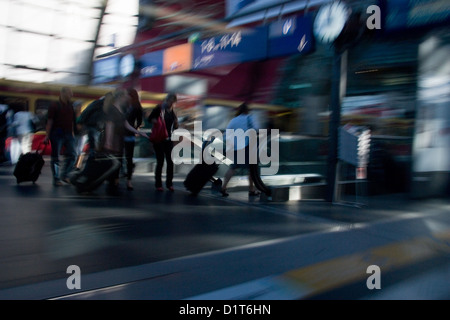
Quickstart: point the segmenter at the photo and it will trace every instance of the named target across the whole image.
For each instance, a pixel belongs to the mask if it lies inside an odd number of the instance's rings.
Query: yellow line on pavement
[[[450,254],[450,247],[448,242],[450,239],[450,232],[446,232],[433,235],[433,237],[420,237],[409,240],[374,248],[364,252],[350,255],[318,263],[299,269],[290,271],[281,275],[280,280],[286,281],[292,285],[299,286],[306,295],[301,298],[305,298],[329,291],[367,278],[372,274],[367,272],[367,268],[372,265],[376,265],[380,268],[381,276],[386,272],[427,260],[434,257]]]

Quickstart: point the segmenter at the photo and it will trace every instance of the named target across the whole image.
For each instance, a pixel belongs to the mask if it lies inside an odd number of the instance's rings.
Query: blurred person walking
[[[100,98],[90,103],[83,111],[77,119],[77,123],[83,130],[87,132],[87,139],[89,147],[89,157],[94,156],[96,151],[99,147],[99,141],[101,132],[104,130],[106,116],[103,109],[104,105],[112,104],[111,103],[113,95],[112,92],[109,92]]]
[[[48,112],[48,118],[46,128],[46,136],[43,142],[48,143],[49,140],[52,148],[51,159],[51,168],[53,176],[53,182],[54,186],[58,186],[62,185],[61,181],[69,183],[68,175],[74,167],[76,156],[74,137],[75,123],[75,114],[72,102],[73,93],[70,87],[63,87],[60,91],[59,101],[50,105]],[[62,172],[60,166],[59,156],[63,147],[65,148],[65,162]]]
[[[32,139],[35,132],[36,122],[34,115],[28,111],[25,105],[20,105],[19,110],[14,114],[12,126],[14,127],[15,136],[16,136],[19,142],[20,146],[21,154],[25,154],[31,152],[32,148]]]
[[[226,197],[230,195],[227,192],[227,186],[231,178],[234,176],[236,169],[240,168],[248,170],[250,162],[250,149],[248,137],[244,136],[236,139],[238,141],[233,141],[234,151],[234,162],[230,166],[230,167],[225,174],[221,192],[222,196]],[[249,113],[249,106],[245,102],[240,105],[234,118],[228,123],[227,130],[230,129],[236,130],[241,129],[245,132],[250,129],[257,129],[254,124],[254,119]],[[255,188],[254,182],[249,172],[248,178],[249,182],[249,196],[257,196],[261,194]],[[238,163],[238,154],[245,151],[244,163]]]
[[[134,88],[130,88],[127,90],[130,97],[130,103],[126,111],[126,115],[127,121],[133,128],[138,129],[142,125],[143,117],[143,109],[139,97],[138,93]],[[127,170],[126,174],[127,180],[127,190],[134,190],[131,182],[134,169],[135,166],[133,162],[134,153],[136,138],[135,132],[131,131],[127,129],[125,132],[124,143],[124,150]]]
[[[105,127],[103,136],[100,143],[100,150],[105,153],[113,156],[122,163],[126,130],[134,134],[138,134],[148,138],[148,136],[144,133],[139,131],[128,123],[126,115],[124,111],[130,103],[130,97],[126,89],[118,88],[113,93],[111,103],[104,103],[103,108],[105,115]],[[107,193],[113,195],[118,195],[119,191],[118,189],[119,185],[120,165],[108,181]]]
[[[152,131],[160,117],[164,120],[167,131],[167,138],[159,142],[152,142],[153,144],[156,156],[157,162],[155,173],[155,186],[158,191],[163,191],[162,176],[162,171],[165,160],[166,162],[166,186],[170,191],[174,192],[173,183],[174,164],[171,155],[173,147],[173,143],[171,139],[172,132],[178,128],[178,119],[174,109],[177,102],[177,98],[176,94],[168,93],[163,102],[155,107],[148,118],[148,122],[152,123],[153,126]]]

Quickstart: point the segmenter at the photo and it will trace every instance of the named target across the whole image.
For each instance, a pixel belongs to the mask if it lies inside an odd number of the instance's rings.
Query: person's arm
[[[174,130],[178,129],[179,125],[178,118],[174,110],[173,113],[173,117],[174,121],[173,124],[173,128]]]
[[[150,122],[153,126],[157,121],[157,120],[160,115],[161,111],[160,107],[155,107],[152,111],[149,117],[148,118],[148,122]]]
[[[142,109],[138,108],[137,110],[136,108],[136,128],[137,128],[141,127],[143,120],[143,113]]]
[[[125,128],[131,132],[133,132],[134,133],[142,136],[148,138],[148,136],[145,132],[141,132],[136,129],[132,126],[131,126],[127,120],[125,120]]]

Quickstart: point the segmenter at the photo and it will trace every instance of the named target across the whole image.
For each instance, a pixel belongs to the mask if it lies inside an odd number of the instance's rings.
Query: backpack
[[[99,129],[97,130],[101,130],[104,128],[105,118],[105,114],[103,111],[103,105],[104,99],[99,99],[90,103],[83,111],[77,119],[77,123],[87,127],[93,127]]]

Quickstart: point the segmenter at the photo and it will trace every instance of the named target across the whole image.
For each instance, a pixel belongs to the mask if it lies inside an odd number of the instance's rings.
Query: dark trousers
[[[132,179],[132,176],[134,168],[133,158],[134,154],[135,142],[134,140],[125,140],[124,145],[124,150],[126,162],[127,172],[127,179],[130,180]]]
[[[174,168],[174,164],[172,160],[171,155],[173,147],[173,142],[170,140],[165,140],[160,143],[155,143],[153,144],[156,156],[157,162],[155,173],[155,187],[157,188],[162,187],[162,171],[164,163],[164,159],[166,162],[166,187],[171,187],[173,183],[172,184]]]
[[[72,133],[66,133],[57,131],[53,131],[50,136],[50,140],[52,149],[51,158],[51,167],[54,179],[57,180],[66,178],[73,168],[75,163],[76,155],[75,144],[74,137]],[[64,154],[65,158],[65,162],[63,170],[60,172],[59,156],[63,147],[65,148]]]
[[[112,153],[108,154],[111,155],[115,157],[120,163],[120,165],[108,179],[108,183],[109,183],[108,187],[111,188],[117,188],[118,186],[118,184],[117,184],[120,177],[120,170],[122,165],[123,159],[123,154],[117,154]]]
[[[0,136],[0,163],[6,161],[5,151],[6,139],[7,138],[6,133],[1,133]]]

